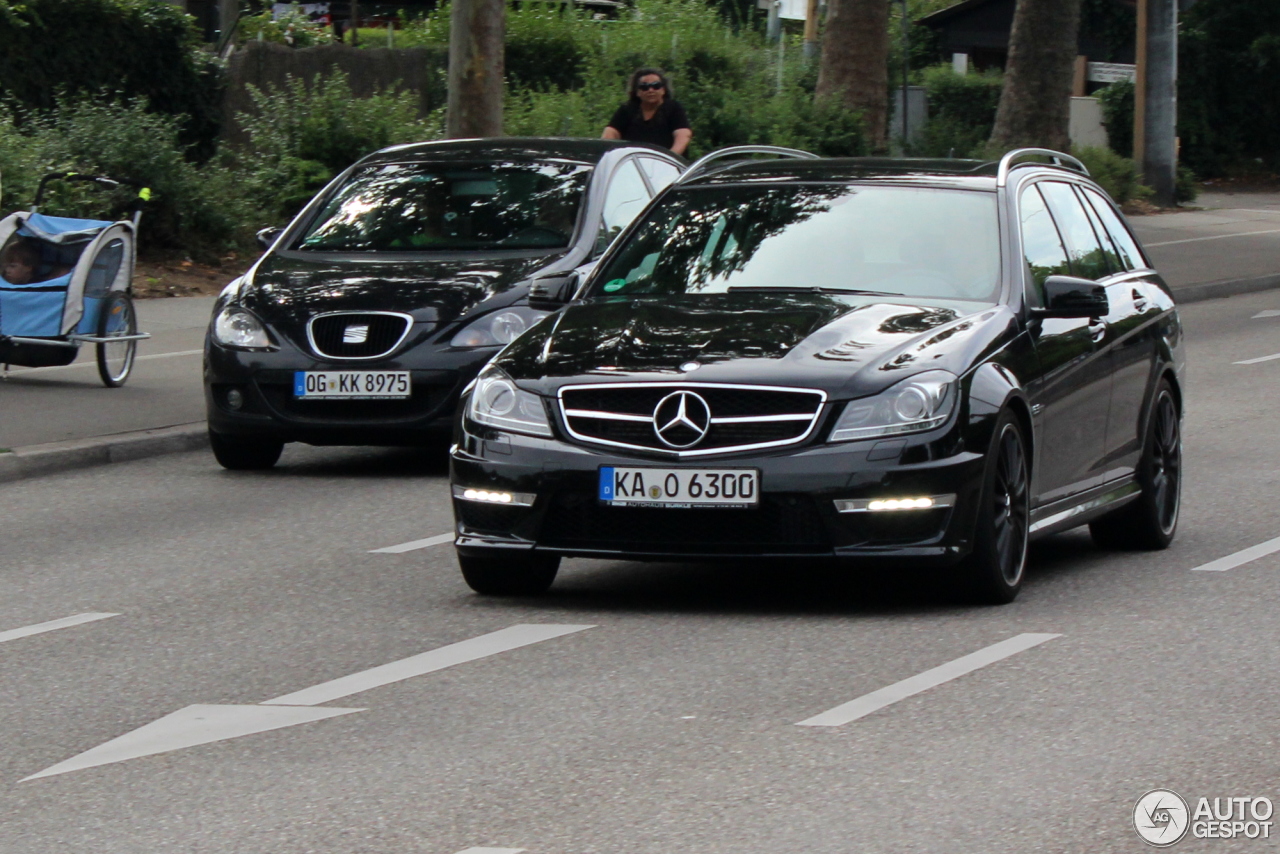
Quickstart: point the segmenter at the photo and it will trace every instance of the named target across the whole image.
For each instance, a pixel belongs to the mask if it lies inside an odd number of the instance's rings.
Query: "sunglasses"
[[[638,91],[646,91],[662,89],[664,88],[664,84],[660,82],[641,82],[643,83],[638,83],[636,87]]]

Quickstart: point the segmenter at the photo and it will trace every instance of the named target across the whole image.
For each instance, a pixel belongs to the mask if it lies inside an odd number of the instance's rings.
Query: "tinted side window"
[[[650,157],[641,157],[639,160],[646,175],[649,179],[655,193],[659,192],[674,181],[680,175],[680,170],[674,165],[667,162]]]
[[[1075,186],[1075,191],[1082,204],[1102,248],[1105,258],[1112,273],[1124,271],[1129,267],[1124,263],[1116,249],[1114,244],[1093,208],[1085,201],[1080,186]]]
[[[1020,212],[1023,252],[1038,294],[1043,302],[1043,284],[1049,275],[1069,274],[1070,270],[1067,255],[1054,222],[1037,187],[1033,185],[1022,192],[1020,202]]]
[[[1126,269],[1135,269],[1148,266],[1135,240],[1124,223],[1107,200],[1095,191],[1084,187],[1085,195],[1091,203],[1113,241]]]
[[[1104,278],[1111,272],[1101,245],[1085,210],[1069,184],[1049,181],[1038,184],[1050,205],[1068,247],[1073,274],[1079,277],[1094,280]]]
[[[594,254],[601,254],[608,245],[639,213],[649,201],[649,194],[643,179],[635,164],[633,158],[622,163],[615,171],[606,194],[600,230],[598,235]]]

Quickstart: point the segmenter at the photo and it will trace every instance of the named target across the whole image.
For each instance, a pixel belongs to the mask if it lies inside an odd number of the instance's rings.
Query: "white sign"
[[[1135,81],[1136,66],[1131,64],[1088,62],[1087,67],[1087,78],[1088,82],[1109,83],[1123,81],[1131,82]]]

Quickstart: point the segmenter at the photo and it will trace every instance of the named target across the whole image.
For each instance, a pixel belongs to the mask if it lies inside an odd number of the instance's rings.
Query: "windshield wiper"
[[[729,293],[741,293],[757,291],[766,292],[839,294],[893,296],[904,296],[900,293],[880,291],[810,286],[731,286],[725,290]]]

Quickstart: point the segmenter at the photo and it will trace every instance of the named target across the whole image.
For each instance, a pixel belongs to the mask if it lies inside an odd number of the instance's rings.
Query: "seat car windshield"
[[[998,294],[1000,262],[995,194],[975,191],[893,186],[810,185],[763,186],[746,184],[683,190],[668,195],[667,202],[650,211],[618,254],[597,274],[590,296],[710,294],[751,289],[866,291],[915,297],[993,301]]]
[[[563,248],[569,246],[591,167],[578,163],[550,162],[490,162],[479,164],[386,164],[359,171],[327,201],[293,249],[305,251],[350,252],[418,252],[505,249]]]

